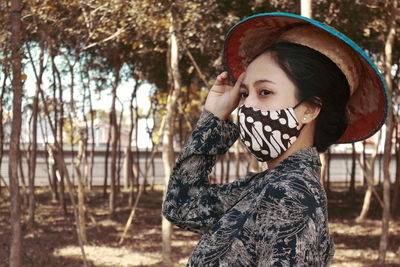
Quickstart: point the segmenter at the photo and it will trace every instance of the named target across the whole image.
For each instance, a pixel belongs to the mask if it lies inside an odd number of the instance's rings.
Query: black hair
[[[314,135],[314,145],[319,152],[324,152],[332,144],[338,141],[348,126],[348,121],[346,109],[350,94],[349,84],[345,76],[335,63],[321,53],[309,47],[298,44],[286,42],[274,43],[263,52],[270,52],[276,62],[297,87],[299,100],[307,102],[321,107],[320,113],[316,119],[316,125]]]

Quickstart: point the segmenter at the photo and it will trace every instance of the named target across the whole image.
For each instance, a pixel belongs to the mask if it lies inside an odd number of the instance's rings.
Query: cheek
[[[264,105],[269,108],[267,109],[275,110],[279,110],[287,108],[294,107],[297,103],[295,99],[292,95],[280,94],[274,94],[264,100]],[[297,110],[296,108],[295,111]]]

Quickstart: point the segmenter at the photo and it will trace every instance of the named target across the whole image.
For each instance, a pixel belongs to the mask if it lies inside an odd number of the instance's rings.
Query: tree
[[[115,209],[115,193],[116,175],[117,153],[117,143],[119,138],[118,125],[116,111],[115,106],[116,102],[117,90],[118,87],[121,67],[121,59],[119,55],[119,50],[112,50],[111,54],[112,60],[114,67],[114,83],[112,89],[112,106],[110,116],[110,121],[112,130],[111,139],[111,153],[112,157],[111,170],[111,177],[109,203],[109,212],[111,217],[115,216],[114,215]]]
[[[393,107],[390,101],[388,116],[384,148],[383,165],[384,172],[383,193],[383,198],[384,204],[382,218],[382,231],[379,248],[379,261],[381,264],[385,262],[386,253],[387,249],[389,232],[390,208],[390,179],[389,166],[391,157],[393,129],[394,129],[393,123]],[[385,44],[385,65],[385,79],[389,94],[389,98],[391,101],[393,88],[392,81],[392,51],[396,33],[396,20],[398,11],[397,8],[397,1],[393,1],[392,8],[388,23],[389,27]]]
[[[85,189],[83,176],[81,172],[81,162],[85,152],[87,138],[86,138],[84,133],[82,133],[84,129],[80,129],[82,137],[79,141],[79,146],[78,155],[75,161],[75,169],[77,174],[78,180],[78,222],[79,224],[77,228],[81,239],[83,244],[87,244],[88,243],[86,227],[86,218],[85,195]]]
[[[36,79],[36,89],[33,101],[32,114],[32,124],[30,125],[32,132],[31,142],[30,146],[29,157],[28,174],[29,186],[29,202],[28,219],[28,223],[31,228],[34,226],[35,206],[35,174],[36,170],[37,150],[37,128],[38,124],[39,102],[39,94],[42,83],[43,76],[44,70],[44,43],[42,40],[40,43],[39,68],[39,72],[37,72],[30,50],[28,43],[28,49],[29,56],[34,72]]]
[[[2,74],[4,75],[4,78],[2,82],[0,97],[0,119],[2,120],[0,124],[0,169],[1,167],[3,158],[4,148],[4,132],[3,121],[4,109],[6,102],[5,100],[6,96],[6,91],[8,91],[7,80],[9,79],[10,69],[10,65],[9,61],[7,62],[3,62]],[[1,185],[3,182],[6,188],[7,184],[5,182],[4,178],[0,173],[0,194],[1,192]],[[3,49],[4,48],[2,52],[4,56],[8,56],[8,47],[4,45]]]
[[[352,160],[351,173],[349,189],[348,193],[349,195],[350,201],[354,203],[355,202],[356,192],[355,186],[356,172],[356,160],[357,154],[356,150],[355,145],[356,144],[352,143]]]
[[[21,0],[11,0],[10,16],[11,30],[11,41],[12,63],[13,79],[12,77],[13,100],[13,109],[12,128],[10,144],[9,167],[11,212],[10,216],[11,230],[10,255],[10,266],[17,267],[21,266],[22,245],[21,242],[21,221],[20,198],[18,176],[18,167],[20,159],[20,152],[19,148],[21,129],[21,107],[23,90],[22,85],[22,29],[21,14],[22,4]]]
[[[301,15],[310,18],[312,18],[312,0],[301,0]]]
[[[396,175],[394,192],[391,204],[392,210],[393,215],[397,217],[397,213],[395,213],[399,210],[398,203],[400,191],[400,143],[400,139],[399,132],[398,123],[397,121],[395,129],[396,137],[395,149],[396,161]]]
[[[176,20],[175,7],[171,5],[170,22],[170,55],[168,64],[170,81],[171,83],[171,91],[166,105],[165,126],[163,134],[163,151],[162,155],[164,170],[164,182],[165,186],[164,190],[163,199],[165,199],[167,187],[174,163],[174,150],[173,146],[174,142],[173,138],[174,134],[174,123],[176,111],[176,105],[181,89],[181,77],[179,69],[179,51],[177,39],[175,31],[178,28]],[[162,224],[162,229],[163,251],[162,250],[163,261],[166,266],[172,266],[171,255],[171,224],[163,215]]]
[[[373,193],[378,200],[380,204],[382,201],[374,187],[375,175],[375,165],[376,159],[381,138],[382,131],[379,131],[379,134],[376,142],[375,142],[373,151],[368,161],[364,158],[363,163],[359,165],[361,165],[361,169],[364,175],[367,185],[367,189],[364,196],[363,205],[360,214],[356,219],[357,222],[361,222],[365,220],[368,214],[371,202],[372,195]],[[365,150],[366,144],[364,141],[364,146],[363,150]]]

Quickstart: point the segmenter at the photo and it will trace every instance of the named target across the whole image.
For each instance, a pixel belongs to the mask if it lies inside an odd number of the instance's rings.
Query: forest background
[[[0,175],[0,265],[19,266],[91,266],[182,266],[199,237],[171,226],[160,214],[163,193],[176,157],[196,123],[209,88],[217,74],[223,71],[221,53],[226,32],[237,21],[254,13],[279,11],[306,15],[334,27],[355,41],[373,60],[385,78],[391,101],[388,119],[384,128],[373,141],[360,143],[361,152],[351,147],[352,165],[349,184],[334,184],[330,179],[330,151],[321,155],[323,164],[321,181],[329,194],[330,225],[337,247],[334,263],[338,266],[400,266],[400,230],[398,201],[400,197],[399,108],[400,49],[398,25],[400,16],[398,0],[378,0],[355,1],[339,0],[278,1],[204,0],[173,1],[127,0],[7,0],[0,3],[0,87],[0,119],[0,164],[7,162],[7,175]],[[236,142],[231,152],[218,159],[220,171],[214,171],[210,178],[213,183],[225,183],[242,168],[255,171],[261,167]],[[36,186],[37,164],[41,159],[47,166],[48,186]],[[96,154],[104,157],[102,186],[93,182]],[[162,160],[164,182],[157,184],[154,178],[156,159]],[[138,134],[144,127],[151,144],[140,150]],[[109,103],[102,108],[94,108],[94,98],[108,94]],[[104,147],[97,146],[95,133],[100,129],[106,129]],[[378,179],[374,169],[376,159],[382,162],[382,179]],[[147,88],[148,101],[138,98],[139,88]],[[389,172],[391,161],[397,166],[392,182]],[[361,170],[363,183],[356,183],[356,169]],[[140,124],[141,119],[151,120],[152,124]],[[234,170],[228,162],[234,162]],[[150,106],[142,108],[147,101]]]

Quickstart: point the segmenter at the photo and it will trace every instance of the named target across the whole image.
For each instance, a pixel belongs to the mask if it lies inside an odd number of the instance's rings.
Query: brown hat
[[[369,137],[379,130],[386,120],[388,109],[388,94],[385,82],[379,71],[369,57],[350,39],[333,29],[317,21],[290,13],[262,13],[247,18],[234,25],[229,31],[225,40],[224,51],[224,64],[231,78],[234,82],[245,69],[251,60],[262,52],[273,43],[285,41],[300,44],[316,50],[331,59],[342,71],[347,79],[350,86],[350,99],[347,107],[349,123],[346,130],[337,143],[345,143],[359,141]]]

